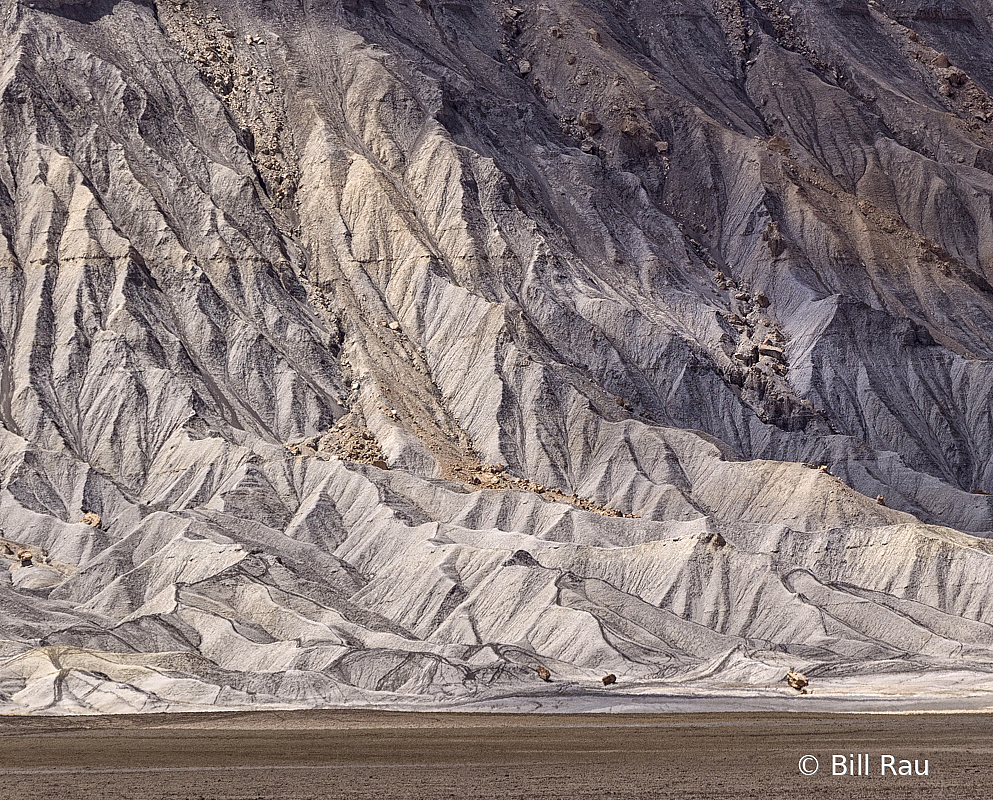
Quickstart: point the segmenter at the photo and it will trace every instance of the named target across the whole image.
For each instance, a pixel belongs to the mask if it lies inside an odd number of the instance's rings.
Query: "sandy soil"
[[[139,798],[143,800],[277,798],[696,798],[985,798],[993,779],[993,716],[981,714],[912,715],[708,714],[652,715],[525,715],[309,711],[70,718],[0,718],[4,773],[0,797],[28,800]],[[928,776],[879,776],[880,755],[928,760]],[[832,754],[869,753],[870,777],[831,776]],[[818,774],[808,777],[799,774],[798,760],[809,753],[822,764]]]

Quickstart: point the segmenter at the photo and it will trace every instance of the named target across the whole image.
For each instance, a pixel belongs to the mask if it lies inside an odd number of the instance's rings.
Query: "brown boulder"
[[[608,686],[616,683],[617,677],[612,673],[603,677],[602,680],[604,686]]]
[[[767,147],[774,152],[784,155],[789,155],[791,148],[790,144],[783,138],[777,135],[773,135],[767,142]]]
[[[784,678],[790,687],[806,695],[806,688],[809,683],[807,677],[803,674],[790,669]]]

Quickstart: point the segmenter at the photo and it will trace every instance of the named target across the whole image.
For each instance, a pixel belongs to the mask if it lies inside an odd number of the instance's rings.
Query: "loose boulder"
[[[551,674],[548,669],[541,665],[537,665],[535,669],[538,675],[542,680],[546,682],[550,682],[551,678]]]
[[[611,673],[603,677],[602,680],[604,686],[608,686],[616,683],[617,678],[615,674]]]
[[[80,522],[95,528],[100,528],[102,521],[100,515],[94,512],[89,511],[85,512]]]
[[[791,147],[788,141],[777,135],[773,135],[768,139],[767,144],[768,148],[774,152],[784,155],[790,155]]]
[[[803,674],[790,669],[787,673],[784,679],[788,684],[792,688],[803,694],[807,693],[806,687],[808,686],[809,682],[806,676]]]

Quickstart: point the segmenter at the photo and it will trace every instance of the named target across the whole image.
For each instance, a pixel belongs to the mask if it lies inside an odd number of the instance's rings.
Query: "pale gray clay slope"
[[[456,2],[428,0],[1,2],[0,114],[0,710],[50,713],[341,704],[454,705],[530,697],[734,692],[789,699],[785,670],[803,670],[816,694],[989,692],[993,658],[993,402],[993,9],[988,0],[747,0]]]

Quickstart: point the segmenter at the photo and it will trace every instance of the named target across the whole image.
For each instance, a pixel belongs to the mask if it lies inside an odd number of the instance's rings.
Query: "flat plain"
[[[174,800],[364,798],[764,798],[986,798],[991,782],[993,717],[986,714],[846,714],[752,713],[561,715],[414,713],[363,711],[290,711],[60,718],[5,717],[0,720],[0,744],[5,768],[0,797],[22,800],[108,799]],[[832,755],[868,753],[869,776],[831,775]],[[921,768],[928,759],[928,776],[879,776],[880,757],[887,753]],[[821,769],[813,776],[800,775],[798,764],[804,754],[817,757]]]

